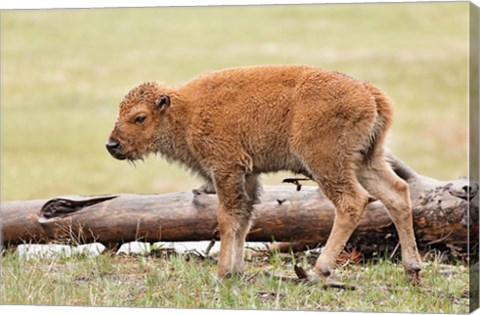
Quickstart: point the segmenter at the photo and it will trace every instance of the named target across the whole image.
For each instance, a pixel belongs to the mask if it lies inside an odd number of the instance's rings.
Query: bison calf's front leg
[[[245,239],[250,227],[251,215],[253,206],[245,189],[245,176],[242,174],[234,174],[230,173],[224,174],[220,173],[215,175],[215,184],[219,200],[219,204],[217,216],[220,234],[220,250],[217,269],[217,276],[219,280],[229,276],[243,273],[244,261],[243,262]]]
[[[247,233],[250,225],[250,218],[249,214],[236,212],[234,209],[229,209],[220,204],[218,211],[218,219],[221,243],[217,269],[217,277],[220,279],[234,275],[243,273],[244,263],[243,259],[245,239]]]

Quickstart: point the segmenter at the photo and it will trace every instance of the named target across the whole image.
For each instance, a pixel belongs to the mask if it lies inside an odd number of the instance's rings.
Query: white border
[[[425,0],[411,0],[407,1],[395,0],[330,0],[316,1],[272,0],[232,0],[228,1],[222,0],[199,0],[195,1],[189,0],[179,0],[175,1],[169,0],[118,0],[114,1],[110,0],[71,0],[67,1],[61,0],[44,0],[40,1],[24,0],[17,0],[6,2],[0,3],[0,9],[45,9],[68,8],[118,8],[141,7],[164,7],[173,6],[177,7],[196,6],[232,6],[245,5],[302,4],[348,3],[380,3],[411,2],[465,2],[467,1],[449,0],[437,0],[433,1]],[[479,5],[480,0],[470,1]]]

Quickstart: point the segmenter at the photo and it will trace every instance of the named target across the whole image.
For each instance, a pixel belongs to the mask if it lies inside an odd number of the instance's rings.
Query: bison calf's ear
[[[158,109],[163,110],[169,107],[170,105],[170,98],[168,95],[162,94],[158,99],[155,104]]]

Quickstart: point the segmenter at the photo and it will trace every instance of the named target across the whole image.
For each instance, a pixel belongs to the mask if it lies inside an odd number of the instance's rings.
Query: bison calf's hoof
[[[226,272],[218,272],[217,270],[216,280],[217,282],[221,282],[222,280],[235,278],[239,278],[243,277],[243,273],[241,272],[230,271]]]
[[[411,281],[412,284],[415,285],[420,285],[421,283],[421,277],[420,273],[422,268],[421,268],[419,264],[414,264],[414,265],[406,267],[405,268],[405,272]]]
[[[336,277],[333,268],[329,267],[329,266],[324,264],[322,265],[317,263],[315,267],[315,271],[316,275],[320,278],[327,279],[335,279]]]

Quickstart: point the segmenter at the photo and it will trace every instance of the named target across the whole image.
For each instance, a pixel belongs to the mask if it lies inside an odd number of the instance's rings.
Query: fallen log
[[[182,192],[159,195],[120,195],[88,197],[70,196],[48,200],[14,201],[1,203],[1,227],[2,245],[9,246],[25,243],[89,243],[95,241],[110,247],[131,241],[139,240],[152,242],[161,241],[194,241],[218,239],[216,215],[217,199],[215,195],[196,190],[192,192]],[[391,155],[392,165],[396,173],[409,184],[413,208],[414,228],[419,248],[422,252],[435,247],[460,256],[468,254],[468,232],[478,234],[478,184],[464,178],[451,181],[440,181],[418,175],[400,160]],[[301,244],[324,244],[329,234],[334,218],[334,208],[331,202],[327,199],[313,186],[301,186],[297,180],[288,180],[297,184],[297,188],[289,186],[265,186],[260,201],[255,207],[255,219],[247,240],[266,242],[274,241]],[[375,201],[369,203],[358,227],[348,242],[365,255],[386,250],[393,252],[398,245],[398,238],[393,224],[381,202]]]

